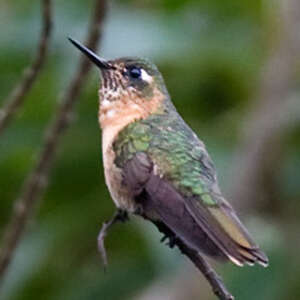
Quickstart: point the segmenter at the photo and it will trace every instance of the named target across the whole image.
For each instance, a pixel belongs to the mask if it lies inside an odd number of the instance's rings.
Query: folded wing
[[[223,259],[228,259],[240,266],[247,264],[251,264],[258,263],[264,266],[268,265],[268,259],[253,241],[246,229],[241,223],[230,205],[223,199],[221,195],[210,193],[209,197],[214,197],[214,201],[215,205],[208,206],[203,204],[199,196],[195,197],[186,197],[179,192],[172,183],[167,180],[162,176],[155,174],[154,169],[154,165],[150,158],[145,153],[141,152],[136,154],[131,160],[126,163],[124,170],[124,182],[131,191],[134,198],[142,207],[144,216],[155,222],[163,222],[175,235],[192,248],[213,257]]]

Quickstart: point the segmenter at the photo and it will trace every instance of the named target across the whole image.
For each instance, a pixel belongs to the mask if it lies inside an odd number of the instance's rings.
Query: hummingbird
[[[215,167],[203,143],[181,117],[172,102],[161,74],[155,65],[146,59],[131,57],[125,57],[112,60],[105,60],[77,41],[70,38],[68,39],[100,69],[101,85],[99,91],[99,121],[102,132],[102,150],[105,180],[112,199],[119,210],[141,216],[157,225],[170,239],[178,239],[197,252],[222,261],[230,261],[239,266],[258,264],[268,266],[268,258],[255,243],[231,206],[222,195],[218,183]]]

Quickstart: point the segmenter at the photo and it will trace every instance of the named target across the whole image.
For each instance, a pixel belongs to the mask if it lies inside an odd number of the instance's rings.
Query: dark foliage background
[[[200,290],[204,299],[213,299],[208,286],[197,271],[175,250],[171,251],[159,243],[160,235],[151,225],[135,218],[127,225],[116,225],[107,238],[110,265],[107,274],[103,273],[96,245],[96,237],[103,221],[113,214],[114,208],[103,179],[100,131],[97,122],[97,92],[99,81],[97,70],[93,69],[76,110],[75,121],[65,137],[59,151],[44,200],[19,247],[3,286],[3,299],[19,300],[34,299],[99,299],[103,300],[134,299],[196,299],[189,296],[192,289]],[[245,117],[252,106],[257,93],[263,66],[277,37],[278,15],[275,1],[193,0],[113,1],[109,8],[100,55],[107,58],[130,55],[147,56],[156,63],[163,74],[173,100],[180,113],[207,145],[219,172],[219,179],[225,193],[234,185],[232,169],[236,147],[241,139]],[[298,299],[300,295],[300,262],[298,251],[300,244],[299,231],[300,129],[299,124],[290,130],[281,141],[281,155],[264,180],[265,185],[271,185],[275,197],[270,199],[258,198],[243,210],[243,199],[239,199],[241,216],[258,242],[270,257],[270,268],[246,267],[241,269],[229,264],[216,266],[236,299]],[[55,25],[49,56],[43,71],[14,122],[0,139],[0,231],[9,219],[13,201],[18,195],[24,178],[34,164],[36,152],[40,147],[44,129],[58,105],[57,100],[74,70],[79,54],[66,39],[67,35],[82,40],[93,1],[65,1],[57,0],[54,7]],[[39,3],[27,0],[1,0],[0,5],[0,104],[20,77],[21,72],[32,58],[40,28]]]

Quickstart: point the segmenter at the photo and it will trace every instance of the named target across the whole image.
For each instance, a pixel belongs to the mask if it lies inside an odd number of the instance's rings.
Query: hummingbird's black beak
[[[69,41],[77,48],[83,53],[95,64],[101,69],[114,69],[114,66],[113,66],[109,63],[103,59],[98,56],[93,52],[89,49],[77,41],[69,37],[68,36]]]

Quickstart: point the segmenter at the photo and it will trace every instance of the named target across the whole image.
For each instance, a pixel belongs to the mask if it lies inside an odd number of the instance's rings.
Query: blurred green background
[[[138,300],[155,299],[177,300],[214,299],[209,287],[198,271],[176,250],[171,250],[159,243],[160,235],[153,226],[135,218],[125,225],[116,225],[106,240],[109,259],[109,270],[104,274],[96,244],[97,235],[103,221],[110,217],[115,209],[104,182],[101,151],[101,136],[97,119],[97,92],[99,81],[97,69],[93,68],[76,109],[75,120],[60,146],[47,191],[34,219],[31,223],[11,265],[3,287],[2,299],[20,300],[35,299],[99,299],[104,300],[133,299]],[[101,45],[101,56],[108,58],[137,55],[150,58],[159,66],[174,102],[180,113],[206,144],[218,170],[220,184],[225,194],[233,184],[230,174],[234,155],[245,117],[257,92],[262,67],[268,56],[277,7],[265,1],[169,0],[124,0],[110,2]],[[271,201],[260,210],[243,211],[242,218],[255,238],[270,257],[270,266],[266,269],[257,266],[240,268],[227,264],[215,264],[231,292],[239,299],[300,299],[300,269],[299,198],[300,160],[299,156],[300,126],[289,133],[284,140],[282,159],[273,171],[279,203],[274,210]],[[10,216],[13,201],[18,195],[24,179],[34,164],[44,131],[58,105],[57,99],[71,78],[80,55],[65,38],[70,36],[83,41],[93,1],[67,1],[57,0],[54,4],[54,30],[48,59],[42,73],[15,121],[0,139],[0,233]],[[0,105],[19,78],[23,69],[33,57],[40,30],[40,1],[18,0],[1,0],[0,5]],[[198,297],[189,295],[193,288],[200,290]],[[175,298],[174,289],[180,290]]]

